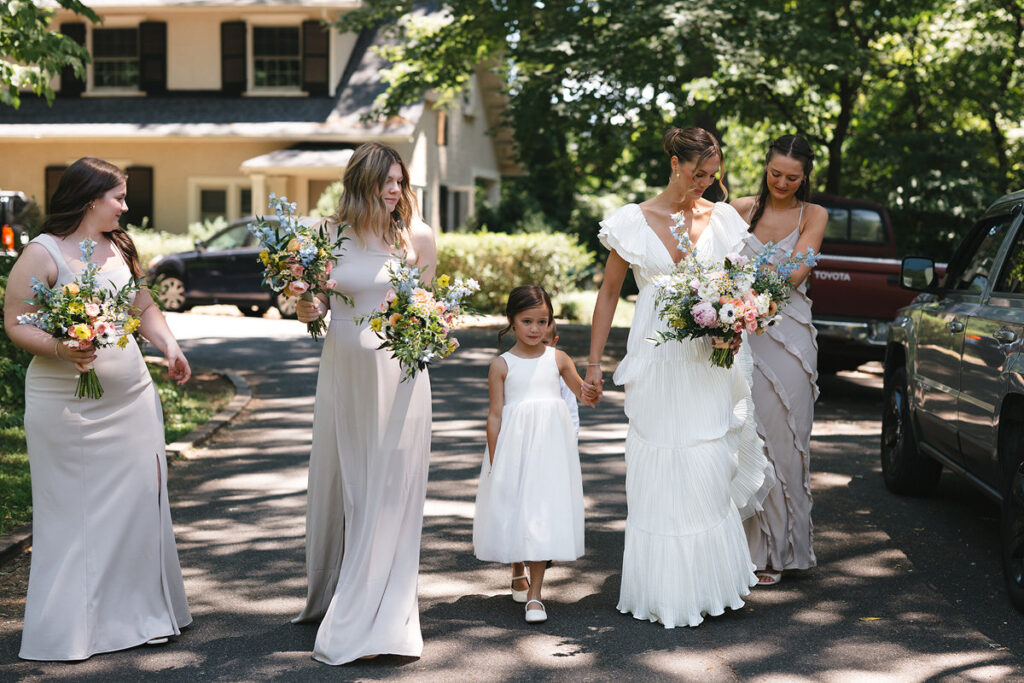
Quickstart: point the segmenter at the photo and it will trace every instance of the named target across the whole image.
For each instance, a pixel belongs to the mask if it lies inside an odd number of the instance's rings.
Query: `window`
[[[443,147],[448,144],[449,134],[449,118],[446,111],[439,111],[437,121],[437,145]]]
[[[54,193],[63,174],[67,167],[65,166],[47,166],[45,170],[45,191],[46,201],[45,205],[47,214],[51,212],[50,202]]]
[[[205,245],[208,250],[223,250],[239,248],[245,246],[249,239],[250,234],[247,224],[240,224],[217,234],[210,239]]]
[[[1002,244],[1006,232],[1013,220],[1006,216],[988,220],[979,227],[972,236],[971,247],[964,251],[962,258],[958,259],[958,265],[967,264],[962,268],[951,268],[947,280],[951,288],[979,294],[986,288],[993,262]]]
[[[133,166],[126,169],[127,176],[126,187],[126,202],[128,206],[128,212],[122,216],[121,221],[122,226],[132,225],[152,227],[151,223],[153,215],[153,169],[149,167],[139,167]]]
[[[244,188],[239,190],[239,210],[242,217],[252,216],[252,193],[250,188]]]
[[[828,219],[825,231],[824,239],[831,240],[848,240],[849,212],[846,208],[827,207]]]
[[[200,192],[200,220],[204,221],[221,217],[226,217],[227,211],[227,190],[223,189],[202,189]]]
[[[120,88],[137,89],[139,85],[139,61],[138,28],[95,28],[92,32],[93,70],[93,85],[98,88]]]
[[[1016,237],[1008,252],[999,277],[993,289],[996,292],[1012,294],[1024,294],[1024,229],[1019,229]]]
[[[824,240],[862,243],[863,244],[886,244],[886,237],[881,216],[876,210],[855,208],[851,209],[840,207],[826,207],[828,214],[828,221],[825,232]]]
[[[253,29],[253,83],[255,87],[270,88],[298,88],[301,84],[301,66],[300,27],[269,27],[257,26]]]
[[[463,225],[468,217],[469,192],[462,190],[454,190],[442,184],[439,189],[439,196],[440,226],[442,231],[451,232]]]

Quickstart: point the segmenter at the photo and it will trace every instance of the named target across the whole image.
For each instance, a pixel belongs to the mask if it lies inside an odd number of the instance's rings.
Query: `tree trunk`
[[[843,77],[839,83],[839,95],[841,108],[832,137],[828,144],[829,156],[825,192],[831,194],[840,194],[842,183],[842,150],[845,139],[848,135],[857,88],[850,84],[850,77]]]
[[[1001,192],[1006,193],[1010,191],[1008,184],[1008,171],[1009,161],[1007,157],[1006,143],[1006,139],[998,124],[996,108],[992,107],[987,112],[986,117],[990,130],[999,171],[1000,172],[999,185]]]

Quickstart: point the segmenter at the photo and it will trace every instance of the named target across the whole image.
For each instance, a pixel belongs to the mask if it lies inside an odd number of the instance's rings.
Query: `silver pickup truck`
[[[940,280],[931,259],[909,257],[902,262],[901,285],[920,294],[914,303],[900,310],[891,328],[886,348],[884,383],[885,398],[881,442],[881,462],[885,484],[894,493],[923,495],[934,491],[943,467],[962,476],[1001,504],[1001,544],[1006,587],[1014,607],[1024,612],[1024,372],[1024,191],[1005,196],[993,204],[971,229],[950,261],[945,277]]]

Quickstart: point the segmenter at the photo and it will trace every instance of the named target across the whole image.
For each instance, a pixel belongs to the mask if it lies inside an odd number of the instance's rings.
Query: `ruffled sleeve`
[[[645,223],[641,208],[636,204],[628,204],[621,207],[600,222],[601,229],[598,234],[599,241],[608,249],[616,251],[620,257],[631,264],[638,264],[643,260],[644,254],[645,235],[644,230],[648,229]]]
[[[717,227],[714,232],[714,258],[722,258],[727,254],[741,252],[748,234],[748,225],[732,206],[723,202],[718,202],[715,206],[713,216],[717,223]]]

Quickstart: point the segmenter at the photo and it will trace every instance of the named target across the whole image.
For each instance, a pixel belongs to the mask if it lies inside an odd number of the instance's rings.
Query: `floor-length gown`
[[[70,362],[35,356],[26,374],[25,426],[32,481],[33,513],[33,545],[20,657],[35,660],[81,660],[96,654],[137,646],[157,637],[176,635],[191,621],[174,539],[167,493],[163,419],[160,401],[138,347],[133,338],[125,349],[99,349],[93,366],[105,393],[98,399],[74,397],[79,372]],[[52,235],[42,234],[32,241],[46,248],[58,266],[57,285],[76,279]],[[126,284],[132,276],[127,266],[99,272],[96,279],[115,290]]]
[[[812,543],[810,471],[810,440],[813,418],[813,405],[818,395],[816,362],[817,358],[816,332],[811,320],[811,301],[806,295],[806,281],[792,292],[790,303],[781,310],[779,322],[760,336],[749,339],[754,361],[753,390],[758,432],[764,441],[767,458],[773,466],[777,483],[756,515],[744,521],[752,559],[759,570],[770,567],[774,570],[807,569],[817,565]],[[777,264],[795,247],[799,237],[799,218],[797,227],[781,241],[771,263]],[[743,253],[752,257],[765,247],[759,239],[750,233]]]
[[[427,480],[432,416],[429,376],[425,369],[411,381],[401,382],[402,370],[388,350],[377,350],[381,342],[366,323],[357,324],[352,317],[377,310],[390,288],[388,264],[398,259],[392,254],[362,246],[354,235],[340,248],[340,260],[332,273],[339,289],[354,300],[351,307],[337,296],[331,296],[331,321],[325,338],[317,384],[307,502],[306,556],[308,580],[307,604],[296,622],[321,619],[312,656],[327,664],[342,664],[366,655],[387,654],[419,656],[422,650],[417,590],[421,532]]]
[[[672,255],[647,223],[639,205],[629,203],[601,222],[600,241],[631,264],[639,289],[626,355],[614,375],[614,382],[625,386],[625,411],[630,423],[625,446],[627,514],[619,611],[671,627],[701,624],[705,614],[720,615],[725,608],[738,609],[756,581],[741,520],[756,509],[773,481],[756,431],[750,389],[750,355],[744,346],[730,370],[711,365],[708,339],[654,345],[653,338],[666,327],[656,312],[654,279],[673,270]],[[716,203],[708,225],[693,248],[704,259],[719,259],[740,249],[747,227],[729,204]]]

